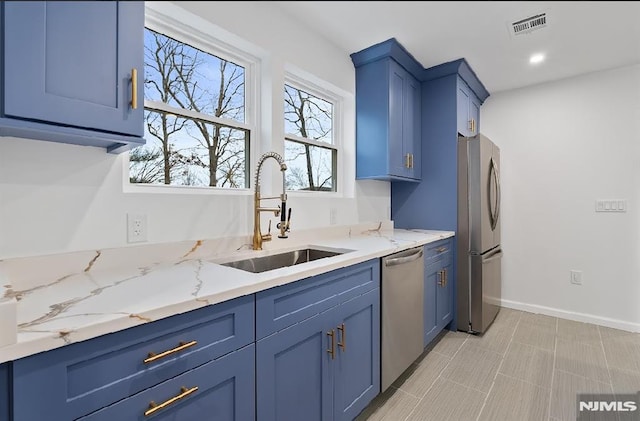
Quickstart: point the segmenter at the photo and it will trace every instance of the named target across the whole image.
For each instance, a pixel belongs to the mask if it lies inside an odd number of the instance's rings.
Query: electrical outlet
[[[581,285],[582,283],[582,271],[572,270],[570,272],[570,281],[572,284]]]
[[[147,220],[145,214],[127,214],[127,239],[129,243],[146,242],[147,240]]]
[[[335,208],[331,208],[330,211],[330,225],[335,225],[337,222],[337,209]]]

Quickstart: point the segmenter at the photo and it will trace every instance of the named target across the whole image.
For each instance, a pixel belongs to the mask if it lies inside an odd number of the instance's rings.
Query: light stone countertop
[[[0,297],[17,300],[17,342],[0,347],[0,363],[56,348],[253,293],[453,236],[452,231],[409,230],[393,229],[391,221],[341,227],[291,234],[289,239],[266,243],[263,251],[249,250],[247,237],[131,247],[4,260],[0,262]],[[307,247],[352,250],[339,255],[255,274],[215,263],[282,252]]]

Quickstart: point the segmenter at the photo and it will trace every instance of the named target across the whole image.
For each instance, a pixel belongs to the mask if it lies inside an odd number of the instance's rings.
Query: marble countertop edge
[[[96,281],[87,276],[86,282],[93,281],[100,286],[99,291],[106,290],[113,295],[135,296],[147,282],[157,282],[160,286],[166,285],[169,290],[141,303],[136,301],[120,309],[109,300],[110,296],[88,296],[93,302],[84,305],[110,303],[104,311],[93,314],[83,314],[80,308],[75,314],[64,309],[40,324],[31,322],[28,328],[18,329],[17,342],[0,348],[0,363],[13,360],[133,327],[261,291],[380,257],[454,236],[454,232],[427,230],[396,230],[378,233],[374,230],[345,238],[330,238],[301,244],[316,245],[320,247],[349,249],[353,251],[329,258],[255,274],[215,264],[216,259],[202,258],[187,259],[151,269],[131,277],[136,283],[126,284],[116,280],[104,287],[104,279]],[[184,285],[176,286],[175,277],[184,273],[194,274],[192,278],[182,281]],[[27,297],[18,303],[18,311],[27,309],[34,297]],[[42,291],[53,295],[62,289],[63,284],[55,284]],[[277,253],[280,249],[272,249],[266,253]],[[221,277],[226,279],[223,283],[214,280]],[[236,256],[252,255],[243,251]],[[179,289],[178,295],[170,288]],[[103,273],[102,278],[108,278],[108,274]],[[292,244],[289,248],[294,248],[297,244]],[[58,327],[43,327],[49,325]]]

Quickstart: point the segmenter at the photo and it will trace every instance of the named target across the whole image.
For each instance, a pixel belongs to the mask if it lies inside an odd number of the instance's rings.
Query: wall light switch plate
[[[146,242],[147,240],[147,218],[145,214],[127,214],[127,240],[129,243]]]
[[[595,212],[626,212],[627,206],[626,199],[614,199],[606,200],[598,199],[596,201]]]

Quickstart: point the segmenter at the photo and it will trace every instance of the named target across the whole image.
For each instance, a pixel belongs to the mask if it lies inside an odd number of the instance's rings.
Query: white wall
[[[491,95],[482,107],[481,130],[501,148],[503,260],[503,298],[507,306],[640,331],[640,250],[639,246],[640,130],[640,66],[635,65]],[[627,199],[627,213],[595,213],[595,199]],[[570,269],[583,271],[583,285],[570,285]]]
[[[253,223],[251,191],[236,195],[189,194],[158,194],[153,187],[149,192],[125,192],[126,156],[107,154],[103,149],[12,138],[0,138],[0,259],[72,251],[126,246],[126,213],[146,213],[148,220],[148,243],[156,243],[251,234]],[[228,38],[237,37],[264,52],[262,67],[265,74],[262,95],[266,118],[261,122],[260,144],[264,150],[282,151],[283,125],[282,115],[283,101],[282,87],[285,66],[292,66],[323,80],[345,92],[347,96],[345,107],[345,152],[342,156],[345,172],[346,195],[315,196],[290,194],[288,203],[292,208],[292,230],[328,226],[330,209],[337,209],[337,225],[389,219],[390,195],[389,183],[372,181],[353,182],[355,121],[354,117],[355,71],[348,55],[269,5],[258,2],[179,2],[180,6],[194,14],[176,11],[174,17],[185,17],[201,23],[203,18],[213,22],[219,32],[228,32]],[[262,174],[273,172],[272,177],[280,177],[276,167],[267,161]],[[177,7],[174,3],[160,2],[166,8]]]

